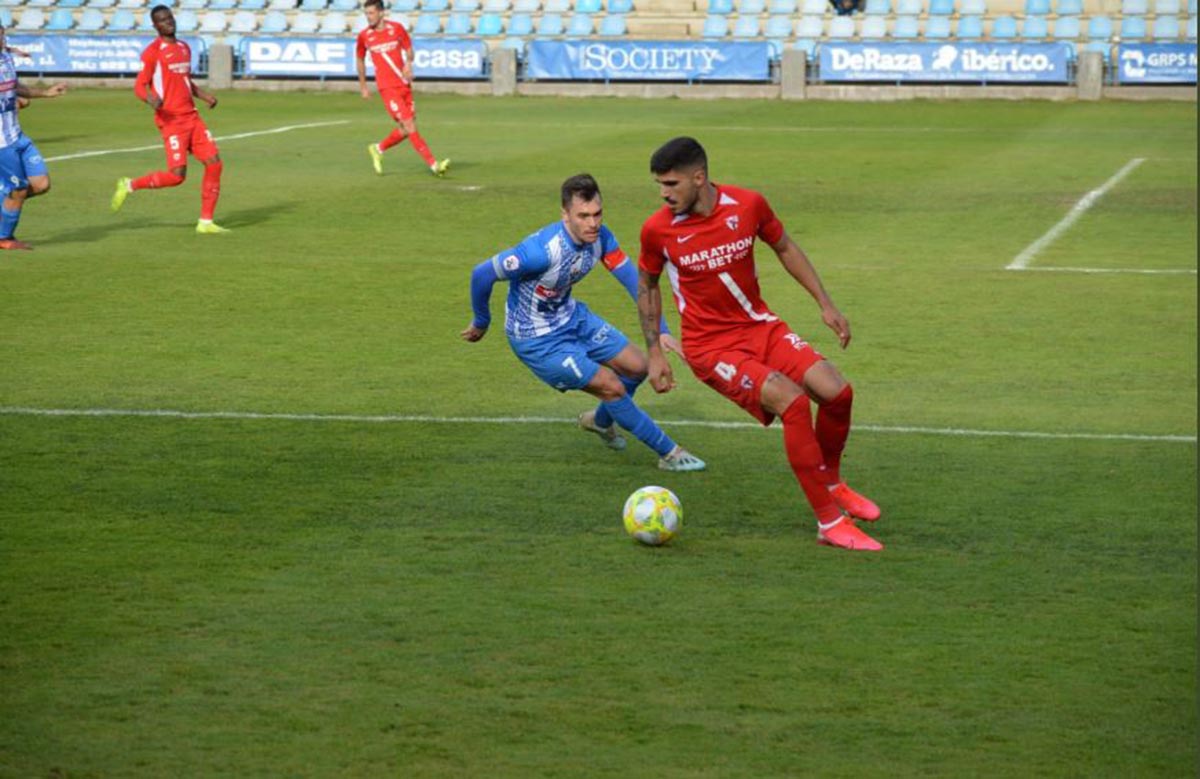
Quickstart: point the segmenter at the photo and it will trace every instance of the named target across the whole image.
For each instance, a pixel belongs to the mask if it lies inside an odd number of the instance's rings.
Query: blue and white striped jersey
[[[585,277],[597,263],[602,261],[611,272],[628,260],[613,234],[606,226],[601,226],[598,239],[590,244],[576,244],[562,222],[555,222],[531,235],[515,247],[494,256],[490,261],[497,278],[510,281],[506,310],[505,332],[510,338],[525,339],[547,335],[570,322],[576,306],[572,293],[572,286]]]
[[[22,133],[18,119],[17,96],[18,77],[12,53],[3,49],[0,53],[0,149],[16,144]]]

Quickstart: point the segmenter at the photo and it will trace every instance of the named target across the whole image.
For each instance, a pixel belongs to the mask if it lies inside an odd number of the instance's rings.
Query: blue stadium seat
[[[1055,11],[1058,16],[1078,16],[1084,13],[1083,3],[1082,0],[1057,0]]]
[[[611,13],[602,18],[599,26],[598,33],[601,37],[623,37],[627,31],[627,26],[625,14],[617,14]]]
[[[728,22],[725,16],[717,15],[706,16],[702,30],[702,37],[708,39],[725,37],[728,33]]]
[[[1155,0],[1154,7],[1154,11],[1156,15],[1177,15],[1181,12],[1182,8],[1180,0]]]
[[[1197,41],[1197,17],[1194,15],[1188,18],[1186,26],[1185,35],[1186,40],[1193,42]]]
[[[151,12],[148,10],[141,14],[137,29],[137,31],[151,33],[155,32],[151,17]]]
[[[1016,18],[1005,15],[996,17],[993,21],[990,36],[993,39],[1013,39],[1017,37],[1017,27]]]
[[[113,7],[116,3],[116,0],[89,0],[87,7],[100,9]]]
[[[1147,0],[1122,0],[1122,4],[1121,11],[1123,16],[1142,15],[1146,15],[1148,8]]]
[[[444,30],[444,34],[448,36],[459,37],[464,37],[471,34],[472,26],[470,13],[464,12],[454,12],[449,15]]]
[[[919,24],[916,15],[897,16],[892,29],[892,38],[896,39],[907,40],[915,39],[919,37]]]
[[[740,15],[733,26],[732,37],[736,39],[745,39],[756,38],[760,35],[759,18],[755,15]]]
[[[1174,16],[1160,16],[1155,19],[1152,30],[1152,38],[1159,41],[1171,41],[1178,40],[1180,36],[1180,27],[1178,17]]]
[[[229,33],[240,34],[245,34],[257,31],[258,22],[256,14],[251,11],[243,10],[239,10],[233,14],[230,20],[229,29]]]
[[[455,12],[469,13],[477,11],[480,6],[480,0],[452,0],[450,7]]]
[[[413,29],[413,35],[435,35],[440,34],[441,28],[440,16],[436,13],[431,12],[427,13],[422,12],[418,17]]]
[[[869,16],[873,16],[880,15],[885,16],[891,13],[891,4],[890,0],[867,0],[864,9],[864,13]]]
[[[288,25],[286,15],[280,11],[268,11],[263,17],[259,27],[259,31],[266,34],[276,34],[286,32]]]
[[[1113,25],[1112,21],[1109,17],[1101,15],[1097,15],[1089,18],[1087,30],[1087,37],[1092,41],[1100,40],[1107,41],[1111,39],[1113,35]]]
[[[970,41],[979,40],[983,38],[983,18],[980,16],[966,16],[960,18],[957,28],[956,35],[959,39]]]
[[[505,13],[509,11],[510,4],[509,0],[485,0],[482,6],[482,10],[486,13],[501,14]]]
[[[544,0],[543,9],[543,13],[552,13],[563,14],[568,13],[571,9],[571,0]]]
[[[293,18],[291,22],[289,32],[296,34],[310,35],[316,33],[320,26],[320,19],[316,13],[306,11],[297,13]]]
[[[500,48],[514,51],[518,60],[523,59],[526,46],[526,42],[523,38],[512,36],[508,36],[500,44]]]
[[[800,4],[800,13],[803,15],[810,15],[823,16],[826,11],[828,5],[827,0],[803,0]]]
[[[836,39],[843,40],[855,37],[856,33],[855,19],[851,16],[834,16],[830,21],[827,36],[831,39]]]
[[[1047,19],[1043,16],[1027,16],[1023,21],[1020,32],[1020,37],[1025,40],[1036,41],[1045,39],[1049,33]]]
[[[179,0],[178,9],[198,10],[204,8],[206,5],[206,0]],[[62,5],[61,1],[59,4]]]
[[[72,10],[64,8],[58,8],[52,11],[44,30],[51,31],[64,31],[72,29],[75,23]]]
[[[951,37],[951,21],[949,16],[931,16],[927,19],[924,37],[929,40],[943,40]]]
[[[586,13],[575,13],[570,18],[567,27],[566,33],[568,37],[577,38],[590,36],[592,34],[594,27],[592,16]]]
[[[64,8],[73,9],[78,8],[84,5],[84,0],[57,0],[56,4],[57,8]],[[205,0],[198,0],[199,2],[203,2]]]
[[[598,14],[603,10],[601,0],[576,0],[574,9],[576,13],[592,14]]]
[[[209,0],[207,7],[208,10],[217,11],[225,11],[234,9],[237,4],[237,0]]]
[[[1187,9],[1188,14],[1192,16],[1196,16],[1198,11],[1198,0],[1188,0]]]
[[[1051,10],[1050,0],[1025,0],[1024,7],[1024,12],[1026,17],[1033,16],[1044,16],[1049,14]]]
[[[798,38],[815,41],[823,37],[824,33],[824,24],[821,16],[802,16],[797,25],[796,34]]]
[[[1081,37],[1082,32],[1080,19],[1076,16],[1060,16],[1055,22],[1053,30],[1053,36],[1055,40],[1073,41]]]
[[[312,12],[320,12],[325,10],[328,4],[327,0],[301,0],[299,7],[299,11]]]
[[[513,12],[529,14],[535,13],[541,8],[540,0],[513,0]]]
[[[38,8],[27,8],[21,12],[13,28],[20,31],[30,31],[42,29],[46,22],[46,18],[44,12]]]
[[[708,7],[708,15],[727,15],[733,13],[733,0],[709,0]]]
[[[804,52],[807,61],[811,62],[814,58],[817,44],[816,40],[808,39],[797,39],[792,45],[792,49]]]
[[[536,29],[536,35],[539,37],[552,37],[561,36],[564,31],[564,25],[562,15],[557,13],[545,13],[539,18]]]
[[[955,0],[929,0],[929,8],[928,12],[930,16],[952,16],[955,12]]]
[[[792,21],[790,16],[786,15],[773,15],[768,17],[764,30],[764,34],[766,38],[776,40],[789,38],[792,34]]]
[[[1141,40],[1145,38],[1147,33],[1145,18],[1142,16],[1127,16],[1122,19],[1120,30],[1120,38],[1126,41],[1135,40]]]
[[[389,7],[392,12],[397,13],[411,13],[417,11],[419,5],[418,0],[393,0]]]
[[[962,0],[959,10],[960,16],[977,16],[981,17],[986,16],[988,12],[986,0]]]
[[[503,34],[504,30],[503,19],[499,13],[493,13],[489,12],[480,15],[476,28],[476,34],[480,36],[489,37],[495,37]]]
[[[893,4],[894,11],[897,16],[920,16],[924,10],[921,0],[896,0]]]
[[[113,13],[108,22],[106,30],[110,32],[128,32],[133,30],[136,26],[136,20],[132,11],[125,9],[117,9]]]
[[[255,11],[263,10],[266,6],[266,0],[240,0],[238,7],[240,10]]]
[[[778,15],[783,15],[794,14],[797,9],[797,4],[796,0],[769,0],[767,10],[769,14]]]
[[[508,32],[509,37],[514,37],[527,36],[533,33],[534,26],[532,16],[527,13],[513,13],[509,19]]]
[[[887,36],[887,24],[885,16],[874,15],[870,16],[864,16],[860,30],[860,38],[867,41],[873,41],[884,40]]]
[[[83,10],[76,29],[81,32],[95,32],[104,29],[105,23],[105,18],[103,12],[94,8],[88,8]]]
[[[341,12],[330,11],[321,16],[321,23],[317,33],[324,35],[341,35],[347,32],[349,25],[349,20],[346,14]]]
[[[633,0],[608,0],[606,7],[609,14],[626,14],[632,12],[634,8]]]
[[[766,5],[765,0],[738,0],[737,5],[738,13],[742,15],[754,15],[763,13]]]

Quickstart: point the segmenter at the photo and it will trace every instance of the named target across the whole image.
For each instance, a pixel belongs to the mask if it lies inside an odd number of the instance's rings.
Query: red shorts
[[[413,99],[411,89],[406,87],[395,87],[380,90],[379,94],[392,118],[397,122],[412,119],[415,115]]]
[[[163,138],[168,168],[186,167],[189,152],[202,162],[210,159],[218,154],[218,148],[203,120],[197,115],[160,124],[159,128]]]
[[[701,350],[693,352],[694,346],[684,347],[689,366],[696,377],[743,408],[765,425],[770,425],[775,416],[761,405],[761,389],[767,378],[773,371],[780,371],[802,387],[805,373],[814,365],[825,358],[793,331],[784,321],[778,321],[759,324],[749,324],[723,338],[706,339]]]

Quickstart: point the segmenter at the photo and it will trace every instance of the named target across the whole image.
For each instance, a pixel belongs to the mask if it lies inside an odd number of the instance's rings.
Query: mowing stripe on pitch
[[[1072,225],[1105,194],[1131,172],[1145,161],[1144,156],[1132,159],[1102,185],[1084,195],[1075,205],[1067,215],[1043,235],[1023,250],[1006,266],[1006,270],[1026,270],[1033,259]]]
[[[574,418],[535,416],[502,417],[498,416],[375,415],[217,411],[199,412],[164,409],[54,409],[0,406],[0,415],[52,417],[133,417],[144,418],[195,419],[373,423],[482,424],[577,424]],[[856,424],[852,429],[863,432],[971,437],[990,437],[1068,440],[1129,441],[1183,443],[1197,443],[1196,435],[1159,435],[1112,433],[1086,433],[984,430],[978,429]],[[750,422],[660,419],[660,423],[667,426],[725,429],[764,429],[758,423]]]
[[[340,125],[350,123],[350,119],[334,121],[291,125],[265,130],[248,132],[216,137],[215,141],[226,141],[282,133],[303,129]],[[114,149],[90,151],[44,158],[48,162],[54,162],[66,160],[161,149],[162,143],[152,145]]]

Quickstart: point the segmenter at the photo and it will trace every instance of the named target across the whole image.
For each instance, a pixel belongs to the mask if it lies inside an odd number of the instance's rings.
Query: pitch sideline
[[[288,132],[296,130],[347,124],[352,120],[338,120],[332,121],[283,126],[266,130],[248,132],[216,137],[213,139],[219,142]],[[44,158],[46,162],[54,162],[75,159],[161,149],[162,142],[156,144],[144,146],[90,151]]]
[[[320,414],[312,413],[277,413],[222,411],[196,412],[165,409],[54,409],[0,406],[0,416],[73,417],[122,417],[203,420],[248,420],[363,423],[372,424],[390,423],[463,424],[576,424],[575,418],[533,416],[502,417],[472,416]],[[1117,433],[1061,433],[1038,431],[1013,431],[858,424],[853,429],[861,432],[969,437],[987,437],[1068,440],[1129,441],[1197,444],[1197,436]],[[667,426],[721,429],[763,429],[761,425],[751,422],[661,419],[660,423]]]

